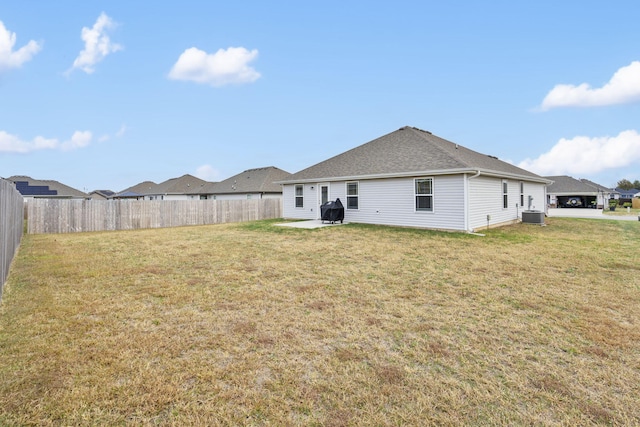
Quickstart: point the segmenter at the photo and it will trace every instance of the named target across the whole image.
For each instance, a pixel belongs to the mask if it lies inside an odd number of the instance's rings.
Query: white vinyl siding
[[[282,193],[263,193],[259,196],[261,197],[254,197],[257,198],[267,199],[272,199],[276,198],[278,199],[282,199]]]
[[[266,195],[262,195],[259,193],[240,193],[238,194],[222,194],[210,195],[209,198],[217,200],[239,200],[256,199],[267,198]]]
[[[433,212],[416,211],[416,198],[415,180],[423,177],[415,177],[363,180],[358,181],[358,210],[345,209],[345,222],[467,231],[486,227],[488,214],[492,225],[515,221],[519,213],[515,203],[503,210],[502,179],[483,176],[472,178],[466,174],[433,176]],[[283,216],[287,218],[308,219],[318,219],[320,215],[318,185],[314,183],[304,185],[304,208],[294,208],[295,186],[291,184],[283,186]],[[544,184],[524,181],[525,200],[528,204],[529,195],[533,198],[531,209],[544,210],[546,195]],[[328,182],[331,200],[340,199],[346,209],[347,193],[346,181]],[[508,187],[509,200],[517,200],[520,193],[519,181],[509,180]],[[468,196],[465,201],[465,190]]]
[[[520,183],[512,180],[503,180],[499,178],[482,176],[469,179],[469,229],[472,230],[487,227],[487,218],[489,214],[489,226],[503,224],[517,220],[519,213],[522,209],[514,203],[508,203],[507,208],[503,208],[504,204],[503,181],[507,183],[507,192],[508,200],[518,200],[520,193]],[[525,181],[524,186],[524,192],[525,204],[528,200],[528,196],[532,196],[532,204],[531,209],[544,210],[545,190],[544,184]]]
[[[415,184],[414,177],[369,180],[362,180],[358,182],[358,210],[345,209],[345,222],[351,222],[424,228],[432,228],[454,230],[464,230],[464,182],[462,174],[433,177],[433,201],[434,211],[427,215],[423,212],[415,212]],[[309,202],[312,197],[317,200],[317,195],[314,190],[310,190],[311,184],[305,186],[305,209],[293,209],[294,185],[283,185],[283,214],[285,218],[318,219],[320,214],[319,208],[312,212]],[[346,208],[347,186],[345,181],[329,182],[332,201],[339,198]]]
[[[319,216],[319,209],[314,209],[317,202],[315,189],[313,189],[314,186],[305,184],[303,192],[303,204],[304,208],[295,208],[295,185],[283,185],[283,206],[282,204],[284,218],[306,219],[316,219],[320,217],[315,214],[317,210]]]
[[[433,211],[426,216],[424,212],[415,210],[415,182],[414,177],[360,181],[359,196],[359,212],[345,211],[345,221],[378,224],[441,229],[464,230],[464,183],[462,175],[446,175],[433,177]]]

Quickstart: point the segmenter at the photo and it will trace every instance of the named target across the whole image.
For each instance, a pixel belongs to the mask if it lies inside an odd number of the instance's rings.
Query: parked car
[[[563,206],[564,207],[568,208],[577,207],[583,207],[582,199],[579,197],[569,197],[565,202]]]

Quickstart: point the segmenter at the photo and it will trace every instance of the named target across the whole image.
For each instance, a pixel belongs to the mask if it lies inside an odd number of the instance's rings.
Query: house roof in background
[[[538,175],[501,160],[493,156],[482,154],[441,138],[421,129],[406,126],[397,130],[291,175],[284,183],[291,183],[304,181],[338,179],[353,179],[357,178],[414,174],[444,173],[448,171],[469,172],[480,170],[486,173],[504,176],[515,176],[545,182],[547,181]]]
[[[91,192],[90,191],[89,195],[97,194],[105,198],[109,198],[113,197],[116,193],[114,191],[108,190],[95,190]]]
[[[616,188],[615,191],[620,194],[621,198],[632,198],[637,196],[640,191],[640,190],[633,188],[635,189],[624,190],[626,189]]]
[[[286,179],[292,174],[273,166],[259,168],[249,169],[220,182],[210,183],[205,186],[204,193],[209,194],[223,194],[246,193],[281,193],[282,189],[280,185],[273,182]]]
[[[189,174],[186,174],[180,177],[169,179],[159,184],[149,192],[145,194],[157,195],[176,194],[199,194],[201,189],[208,182]]]
[[[595,195],[599,192],[611,192],[612,190],[600,185],[584,179],[579,180],[566,175],[559,176],[548,176],[544,177],[554,182],[547,186],[547,192],[551,194],[591,194]]]
[[[143,196],[151,191],[158,185],[154,182],[150,181],[145,181],[140,183],[121,191],[117,193],[114,197],[139,197]]]
[[[603,192],[613,192],[613,189],[606,187],[594,182],[587,179],[580,179],[580,181],[589,185],[590,185],[598,190],[598,191]]]
[[[34,179],[28,176],[24,176],[16,175],[5,179],[12,182],[13,182],[20,193],[24,196],[59,198],[87,198],[88,194],[54,180],[42,180]]]

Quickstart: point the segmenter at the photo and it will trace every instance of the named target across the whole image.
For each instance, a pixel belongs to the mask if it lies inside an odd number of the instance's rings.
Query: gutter
[[[274,181],[275,184],[299,184],[323,182],[348,181],[375,179],[397,178],[423,176],[452,175],[474,173],[473,178],[482,175],[533,182],[541,183],[549,185],[553,182],[545,178],[499,172],[491,170],[487,170],[464,168],[446,169],[426,171],[413,171],[398,173],[389,173],[332,177],[317,177],[298,179],[291,179]]]
[[[469,180],[479,177],[481,175],[481,171],[478,169],[475,174],[471,176],[464,180],[464,222],[465,222],[464,226],[468,233],[473,233],[473,231],[470,227],[469,222],[469,188],[468,184]]]

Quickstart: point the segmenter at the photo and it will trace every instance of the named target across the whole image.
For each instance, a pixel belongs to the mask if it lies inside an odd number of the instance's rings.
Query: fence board
[[[0,301],[2,296],[4,285],[8,276],[11,263],[20,243],[23,231],[24,217],[24,205],[23,198],[16,189],[13,183],[0,179]]]
[[[147,201],[137,200],[89,200],[33,199],[28,202],[27,227],[29,234],[48,233],[63,233],[173,227],[191,225],[201,225],[251,221],[256,220],[278,218],[282,216],[282,203],[280,199],[222,200],[170,200],[166,201],[158,200]]]

